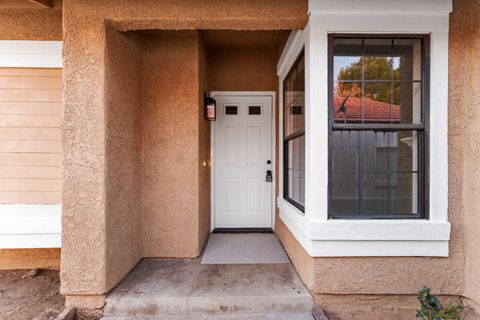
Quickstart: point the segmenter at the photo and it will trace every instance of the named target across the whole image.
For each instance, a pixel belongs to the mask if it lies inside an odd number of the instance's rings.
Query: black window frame
[[[289,150],[288,143],[293,140],[300,137],[305,136],[305,123],[303,130],[293,133],[285,137],[286,130],[285,119],[285,81],[290,73],[300,60],[305,58],[305,53],[303,48],[295,60],[286,76],[283,80],[282,84],[283,84],[282,90],[283,120],[282,126],[283,126],[283,185],[283,198],[303,213],[305,212],[305,207],[300,203],[289,197],[288,193],[289,189],[288,174],[288,158]],[[303,108],[304,115],[305,113],[305,105]],[[304,61],[304,71],[306,66]]]
[[[403,219],[407,220],[422,219],[429,219],[429,145],[430,93],[430,34],[370,34],[352,33],[344,34],[332,33],[328,35],[328,164],[328,219],[343,219],[360,220],[369,219],[386,220]],[[335,83],[333,65],[334,67],[334,58],[333,49],[334,39],[343,39],[418,39],[421,40],[421,110],[422,124],[343,124],[334,122],[334,96],[333,92]],[[337,130],[347,131],[351,130],[370,131],[414,131],[418,132],[419,180],[418,192],[419,206],[418,214],[361,214],[355,213],[349,214],[332,212],[332,199],[331,195],[332,191],[332,133]],[[363,79],[355,82],[362,82],[362,85],[367,82]],[[362,54],[363,52],[364,41],[362,40]]]

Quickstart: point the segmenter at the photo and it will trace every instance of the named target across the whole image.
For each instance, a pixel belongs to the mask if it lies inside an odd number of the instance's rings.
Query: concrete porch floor
[[[240,319],[301,320],[312,319],[313,303],[312,296],[302,282],[291,263],[275,264],[246,264],[210,265],[201,264],[199,259],[144,259],[107,297],[103,320],[123,319],[173,319],[177,320],[206,319]]]

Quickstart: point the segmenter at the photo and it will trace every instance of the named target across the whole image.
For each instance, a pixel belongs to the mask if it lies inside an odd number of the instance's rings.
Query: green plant
[[[424,287],[420,291],[417,298],[420,302],[421,308],[417,310],[416,317],[425,320],[462,320],[461,315],[464,309],[462,305],[458,304],[449,304],[443,305],[437,297],[437,296],[431,293],[431,289]]]

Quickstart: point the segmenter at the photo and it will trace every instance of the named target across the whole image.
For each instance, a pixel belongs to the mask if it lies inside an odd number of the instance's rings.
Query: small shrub
[[[456,304],[450,304],[442,305],[440,301],[437,296],[431,293],[431,289],[424,287],[420,291],[417,298],[420,302],[421,308],[417,310],[416,317],[425,320],[462,320],[461,315],[464,309],[462,305]]]

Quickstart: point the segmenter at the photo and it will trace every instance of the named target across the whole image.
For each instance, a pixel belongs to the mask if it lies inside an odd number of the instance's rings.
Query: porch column
[[[91,308],[101,307],[104,302],[104,295],[123,278],[141,258],[140,173],[140,119],[142,95],[141,86],[141,62],[140,39],[138,35],[118,32],[100,19],[86,18],[79,12],[70,13],[70,8],[66,5],[64,19],[65,36],[64,49],[64,108],[63,112],[64,176],[62,232],[61,291],[67,298],[67,305]]]

